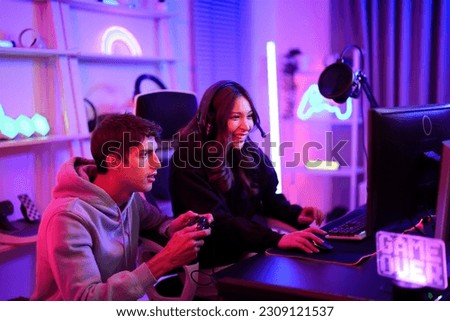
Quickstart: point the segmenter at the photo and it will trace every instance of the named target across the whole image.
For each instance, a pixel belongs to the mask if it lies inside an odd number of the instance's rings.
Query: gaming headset
[[[84,101],[89,107],[91,110],[92,116],[93,117],[88,119],[88,126],[89,132],[92,132],[95,128],[97,124],[98,118],[97,112],[95,107],[93,103],[89,99],[85,98],[84,97]]]

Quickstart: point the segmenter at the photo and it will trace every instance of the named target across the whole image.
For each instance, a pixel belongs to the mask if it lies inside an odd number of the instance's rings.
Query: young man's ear
[[[110,155],[107,155],[105,160],[108,169],[111,170],[117,169],[120,164],[120,159],[118,159],[117,155],[113,154],[108,154]]]

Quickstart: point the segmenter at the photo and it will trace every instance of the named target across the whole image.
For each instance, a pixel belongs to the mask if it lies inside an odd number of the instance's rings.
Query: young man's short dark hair
[[[130,148],[138,146],[142,143],[145,138],[154,137],[158,140],[162,129],[158,124],[131,114],[112,114],[107,116],[100,122],[92,133],[91,140],[91,152],[97,167],[98,173],[107,173],[107,168],[105,160],[107,155],[112,154],[116,155],[127,164]]]

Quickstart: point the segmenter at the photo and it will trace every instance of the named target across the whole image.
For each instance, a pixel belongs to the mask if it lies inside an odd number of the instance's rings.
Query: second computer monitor
[[[450,139],[450,104],[387,108],[377,108],[369,110],[368,165],[368,183],[367,226],[369,235],[379,230],[400,222],[413,225],[418,217],[435,213],[442,149],[442,141]]]

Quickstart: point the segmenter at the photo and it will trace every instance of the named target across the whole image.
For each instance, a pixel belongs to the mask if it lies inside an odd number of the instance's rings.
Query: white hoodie
[[[158,209],[146,202],[136,192],[130,199],[123,211],[103,189],[91,183],[97,174],[94,161],[81,158],[72,158],[62,166],[58,174],[57,183],[53,191],[53,199],[44,213],[39,228],[37,244],[36,287],[31,299],[36,300],[136,300],[142,297],[148,289],[156,280],[145,263],[136,267],[136,258],[140,230],[155,230],[162,233],[170,222],[170,218],[161,214]]]

